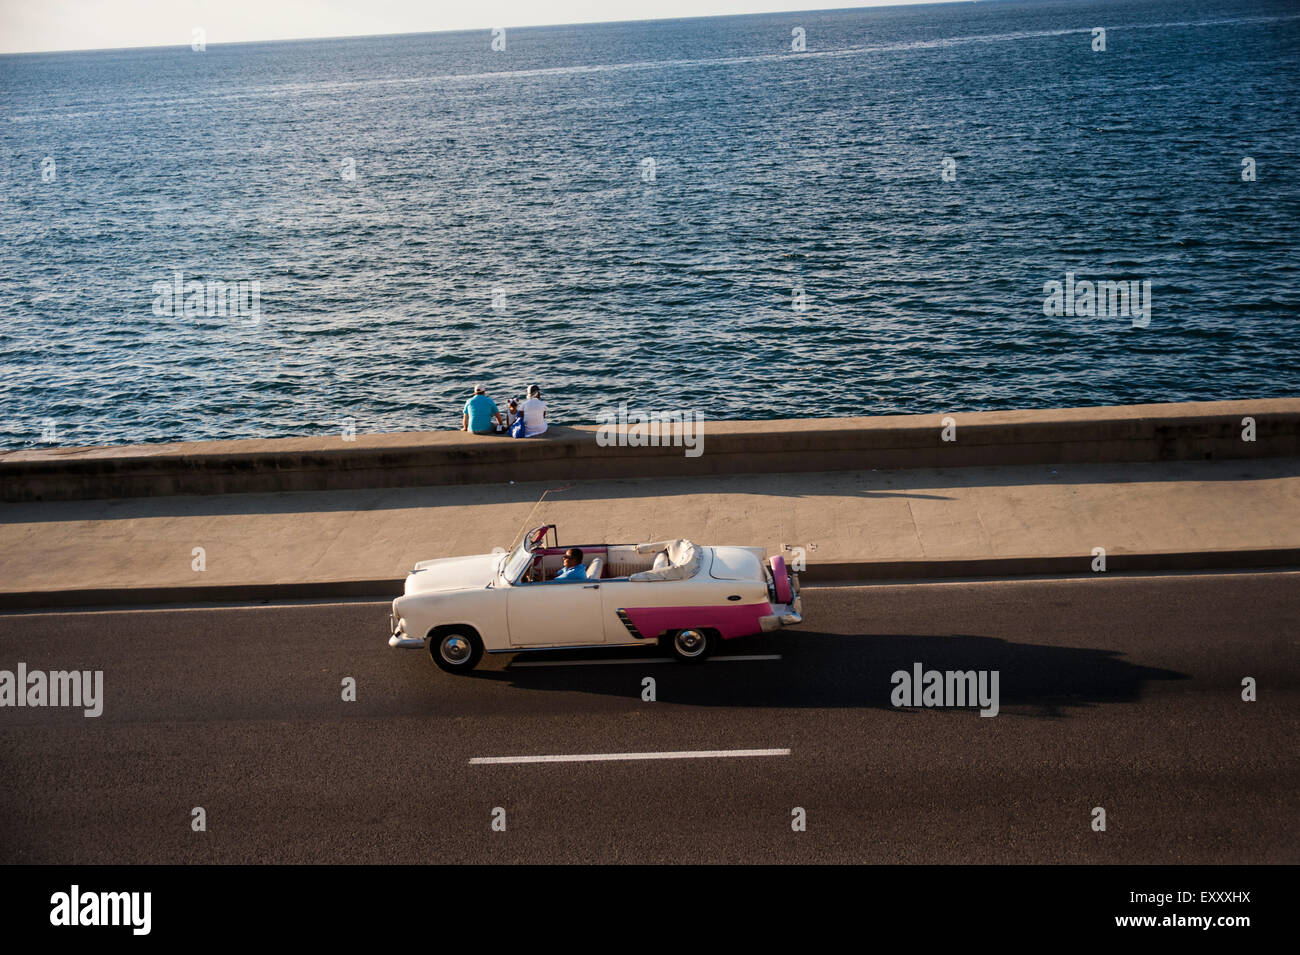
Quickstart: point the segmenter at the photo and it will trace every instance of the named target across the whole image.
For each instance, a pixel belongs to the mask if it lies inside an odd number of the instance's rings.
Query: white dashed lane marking
[[[488,757],[471,758],[468,762],[472,765],[538,763],[649,760],[784,756],[791,754],[788,748],[775,749],[759,749],[623,753]]]

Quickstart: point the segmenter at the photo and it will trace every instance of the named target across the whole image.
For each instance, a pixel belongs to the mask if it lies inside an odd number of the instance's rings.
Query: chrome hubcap
[[[698,656],[704,649],[706,641],[704,634],[697,630],[684,630],[679,632],[675,638],[675,646],[681,654],[688,657]]]
[[[440,646],[440,651],[444,660],[452,664],[460,664],[465,662],[471,654],[471,646],[469,641],[464,637],[453,633],[444,638]]]

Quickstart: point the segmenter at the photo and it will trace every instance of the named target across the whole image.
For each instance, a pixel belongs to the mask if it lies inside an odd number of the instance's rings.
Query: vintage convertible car
[[[390,647],[427,648],[437,666],[460,674],[474,668],[484,652],[515,652],[537,649],[629,645],[656,641],[684,663],[702,661],[721,640],[755,634],[802,622],[798,580],[779,555],[766,562],[763,548],[730,546],[703,547],[684,539],[638,544],[581,544],[587,580],[555,581],[568,547],[558,547],[555,524],[531,529],[514,551],[420,562],[407,576],[403,595],[392,603]]]

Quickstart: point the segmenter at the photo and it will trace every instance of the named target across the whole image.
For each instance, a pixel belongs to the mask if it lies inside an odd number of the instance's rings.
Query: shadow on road
[[[979,635],[846,635],[802,631],[787,635],[778,643],[758,638],[727,643],[718,657],[780,653],[781,661],[726,662],[716,657],[700,665],[651,662],[666,655],[656,648],[541,652],[519,655],[506,670],[479,670],[466,678],[506,682],[520,689],[639,696],[642,677],[655,677],[658,701],[701,706],[800,708],[858,707],[910,711],[891,705],[892,674],[900,669],[911,673],[916,662],[926,670],[998,670],[1000,707],[1037,708],[1025,715],[1063,717],[1068,708],[1137,701],[1149,681],[1188,679],[1187,674],[1129,663],[1117,651],[1020,643]],[[525,667],[517,665],[544,661],[576,663],[572,666]],[[612,661],[608,666],[576,664],[594,660]],[[612,663],[642,658],[642,667],[634,663]]]

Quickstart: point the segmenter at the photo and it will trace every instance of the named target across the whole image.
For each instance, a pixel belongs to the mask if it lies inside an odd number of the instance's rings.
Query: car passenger
[[[566,551],[563,561],[563,570],[554,578],[553,582],[577,582],[586,580],[586,569],[583,563],[583,551],[578,548],[571,548]]]

